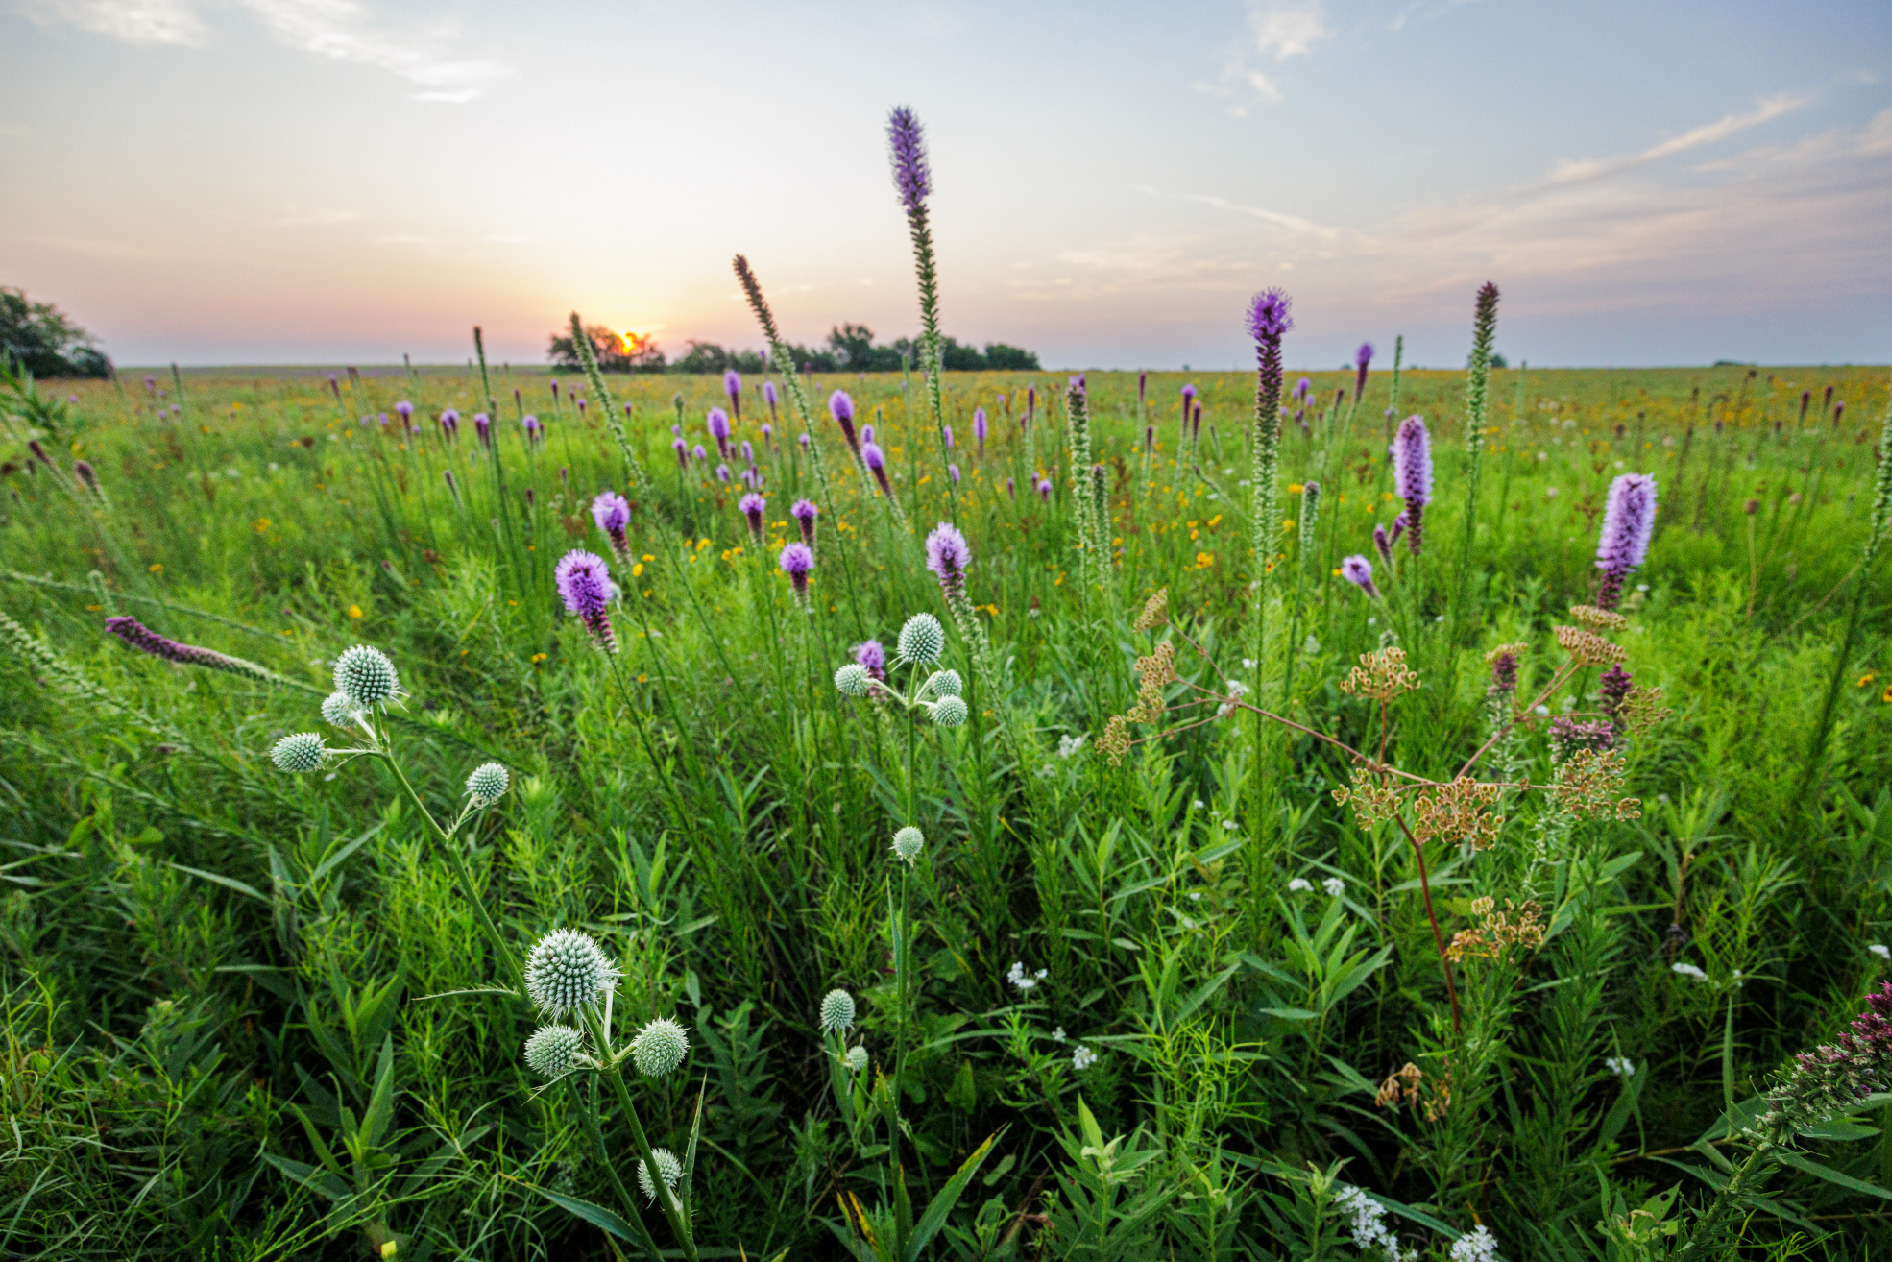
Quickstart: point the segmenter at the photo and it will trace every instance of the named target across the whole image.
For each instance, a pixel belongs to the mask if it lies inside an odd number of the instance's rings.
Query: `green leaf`
[[[1892,1192],[1881,1186],[1843,1173],[1793,1150],[1779,1150],[1776,1155],[1782,1163],[1820,1178],[1853,1192],[1886,1200],[1892,1200]]]
[[[1317,1012],[1305,1008],[1293,1007],[1264,1007],[1259,1009],[1261,1013],[1290,1021],[1304,1021],[1316,1019],[1321,1015]]]
[[[971,1154],[947,1184],[934,1198],[915,1225],[907,1245],[906,1262],[918,1262],[931,1239],[939,1230],[957,1203],[966,1186],[971,1180],[1003,1131],[992,1133],[982,1145]]]
[[[256,900],[267,906],[272,904],[270,898],[249,884],[215,873],[166,860],[168,866],[207,881],[222,885]]]
[[[263,1160],[294,1181],[328,1200],[339,1200],[352,1194],[352,1190],[345,1180],[336,1175],[320,1169],[264,1150],[260,1155]]]
[[[641,1244],[642,1240],[623,1219],[611,1211],[590,1201],[563,1195],[534,1184],[526,1183],[526,1187],[576,1216],[617,1238],[633,1244]]]

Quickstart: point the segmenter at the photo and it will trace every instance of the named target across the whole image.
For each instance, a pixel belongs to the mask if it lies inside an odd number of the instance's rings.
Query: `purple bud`
[[[942,425],[942,431],[945,447],[949,450],[953,450],[956,445],[953,431],[951,425]]]
[[[1624,708],[1634,687],[1632,675],[1618,663],[1605,671],[1599,682],[1599,709],[1610,721],[1614,730],[1620,732],[1624,725]]]
[[[522,420],[522,427],[529,444],[536,444],[543,440],[543,426],[535,414],[527,414]]]
[[[681,437],[674,437],[671,446],[677,457],[680,469],[687,469],[689,456],[688,445]]]
[[[707,427],[716,444],[720,456],[727,460],[729,454],[728,441],[730,434],[730,426],[728,416],[721,408],[710,408],[707,419]]]
[[[1356,405],[1362,395],[1367,381],[1370,363],[1375,350],[1370,343],[1362,343],[1356,354],[1356,378],[1354,396]]]
[[[950,479],[956,486],[960,480],[960,472],[958,466],[954,463],[949,463],[947,469]]]
[[[765,441],[765,450],[772,450],[772,440],[773,428],[772,424],[768,422],[763,422],[760,428],[760,432]]]
[[[1041,478],[1036,485],[1036,489],[1042,500],[1046,502],[1050,501],[1053,491],[1053,486],[1049,479]]]
[[[815,529],[818,512],[817,506],[808,498],[798,498],[789,508],[790,517],[796,521],[800,530],[802,542],[811,546],[815,543]]]
[[[489,416],[482,411],[473,415],[473,421],[477,436],[482,444],[491,447],[491,422]]]
[[[560,384],[557,379],[550,379],[550,391],[556,402],[560,392]]]
[[[410,417],[414,410],[414,406],[410,401],[403,399],[398,402],[395,406],[395,411],[404,419]]]
[[[697,444],[691,449],[692,458],[699,462],[706,462],[708,453],[702,444]]]
[[[1293,391],[1293,397],[1298,400],[1303,401],[1307,400],[1310,394],[1312,384],[1310,379],[1306,377],[1301,377],[1297,381]]]
[[[681,426],[674,423],[671,427],[672,437],[681,438]]]
[[[752,470],[755,466],[755,462],[752,444],[747,440],[743,440],[739,445],[739,453],[742,458]]]
[[[104,624],[107,631],[131,648],[174,663],[198,666],[254,676],[262,673],[262,669],[249,662],[209,649],[168,639],[148,629],[131,616],[108,617]]]
[[[1385,526],[1376,523],[1372,532],[1372,541],[1383,563],[1390,566],[1392,562],[1392,545],[1395,539],[1387,533]],[[1403,530],[1403,514],[1397,525]]]
[[[861,450],[861,457],[865,465],[873,474],[883,493],[891,498],[891,490],[885,469],[885,458],[882,449],[876,444],[869,442]]]
[[[855,662],[867,671],[868,675],[875,680],[884,680],[886,676],[886,657],[884,645],[878,640],[866,640],[855,646],[853,652]]]
[[[1370,597],[1378,597],[1380,593],[1372,581],[1372,565],[1364,555],[1354,554],[1344,559],[1341,567],[1343,577],[1358,587]]]
[[[1490,691],[1503,693],[1514,692],[1517,685],[1517,660],[1514,653],[1507,649],[1494,653],[1490,660],[1492,676],[1492,682]]]
[[[740,411],[741,379],[739,373],[733,369],[725,371],[723,378],[724,393],[729,397],[738,416]]]
[[[155,393],[157,388],[156,377],[147,375],[143,381],[148,392]]]
[[[857,456],[861,456],[861,447],[853,423],[855,412],[853,401],[844,391],[835,390],[829,400],[829,408],[833,418],[841,428],[850,448]]]
[[[921,211],[925,199],[932,190],[922,127],[911,109],[899,106],[890,112],[887,126],[890,154],[895,182],[904,207],[910,216]]]
[[[747,520],[752,537],[759,543],[763,535],[766,504],[764,497],[752,492],[741,497],[737,506]]]
[[[804,432],[799,435],[798,440],[803,449],[808,449],[811,445],[811,434]]]
[[[577,409],[581,417],[586,413],[587,401],[584,397],[579,397],[575,400]]]
[[[438,418],[443,434],[446,438],[451,439],[456,436],[459,423],[459,415],[455,409],[450,408],[443,411]]]
[[[797,602],[806,606],[808,594],[809,576],[815,561],[813,550],[806,543],[792,542],[784,546],[778,558],[779,566],[791,581],[793,593]]]
[[[876,441],[876,436],[874,424],[868,423],[860,427],[861,441],[870,443]]]
[[[776,386],[772,381],[766,381],[762,387],[762,393],[765,401],[772,410],[776,407],[778,397]]]
[[[976,443],[982,452],[988,434],[988,425],[986,412],[982,409],[975,409],[972,425]]]
[[[1005,484],[1007,494],[1009,498],[1015,499],[1016,495],[1015,481],[1013,477],[1007,476]]]
[[[732,474],[727,464],[719,463],[715,470],[715,476],[718,481],[726,484],[730,481]]]

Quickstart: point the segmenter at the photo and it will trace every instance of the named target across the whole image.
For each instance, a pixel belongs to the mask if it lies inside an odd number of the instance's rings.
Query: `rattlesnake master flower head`
[[[869,1057],[864,1046],[857,1045],[848,1049],[845,1058],[845,1064],[850,1071],[858,1074],[867,1068]]]
[[[921,210],[932,189],[923,129],[917,117],[910,108],[902,106],[892,110],[888,117],[887,129],[890,157],[895,183],[903,206],[909,215]]]
[[[529,953],[524,972],[528,997],[542,1011],[554,1015],[600,1003],[616,983],[619,973],[617,967],[589,935],[573,930],[557,930],[540,939]]]
[[[657,1078],[667,1076],[680,1066],[688,1054],[689,1044],[687,1034],[682,1026],[670,1018],[660,1017],[648,1022],[632,1040],[632,1058],[640,1073],[647,1077]]]
[[[551,1024],[539,1028],[528,1039],[524,1048],[524,1057],[529,1068],[547,1079],[556,1079],[572,1071],[583,1043],[583,1035],[579,1030],[566,1026]]]
[[[336,660],[333,670],[334,688],[350,697],[358,707],[365,710],[378,705],[385,705],[400,695],[399,679],[395,667],[385,653],[371,646],[357,645],[344,651]]]
[[[932,718],[935,725],[948,728],[960,726],[965,723],[969,715],[969,708],[963,698],[955,695],[948,695],[935,702],[932,708]]]
[[[322,703],[321,714],[325,722],[337,727],[352,728],[361,709],[347,693],[338,690],[331,693]]]
[[[847,991],[837,988],[828,992],[821,1001],[819,1012],[820,1025],[824,1032],[845,1032],[853,1027],[856,1016],[856,1003]]]
[[[949,668],[932,674],[923,687],[923,694],[936,698],[961,696],[963,689],[963,682],[957,670]]]
[[[856,663],[848,663],[838,668],[834,675],[835,686],[842,695],[858,697],[867,695],[869,691],[869,674],[865,668]]]
[[[477,807],[489,805],[503,795],[509,787],[509,772],[505,766],[496,762],[487,762],[478,766],[470,773],[466,783],[466,791]]]
[[[280,770],[292,773],[302,773],[319,769],[324,763],[328,753],[321,736],[314,733],[298,733],[284,737],[276,743],[271,752],[272,760]]]
[[[895,833],[892,844],[892,849],[897,858],[910,863],[916,862],[924,846],[924,836],[919,828],[907,825]]]
[[[666,1148],[653,1148],[651,1152],[651,1160],[656,1166],[666,1188],[673,1189],[682,1176],[681,1162],[672,1151]],[[648,1167],[640,1158],[638,1162],[637,1177],[639,1189],[646,1197],[647,1201],[655,1201],[657,1192]]]
[[[911,616],[903,625],[898,636],[896,650],[899,661],[923,665],[931,665],[938,661],[943,651],[945,638],[941,623],[931,614],[922,613]]]

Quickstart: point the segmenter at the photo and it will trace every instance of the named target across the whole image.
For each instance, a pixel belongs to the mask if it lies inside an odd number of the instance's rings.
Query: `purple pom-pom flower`
[[[395,410],[404,420],[412,415],[415,406],[409,401],[404,399],[397,402],[395,406]]]
[[[449,408],[441,413],[438,419],[445,438],[451,440],[456,437],[459,424],[459,415],[455,409]]]
[[[1259,342],[1278,342],[1283,335],[1294,327],[1291,311],[1291,300],[1285,292],[1277,288],[1270,288],[1255,295],[1250,302],[1247,325],[1251,336]]]
[[[1053,486],[1049,478],[1041,478],[1037,481],[1036,489],[1042,501],[1048,502],[1052,499]]]
[[[536,415],[528,414],[522,418],[522,427],[529,445],[536,445],[543,440],[543,427]]]

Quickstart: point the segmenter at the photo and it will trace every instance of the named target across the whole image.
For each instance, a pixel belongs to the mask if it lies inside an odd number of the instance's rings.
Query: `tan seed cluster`
[[[1370,828],[1394,816],[1400,807],[1399,793],[1364,766],[1357,765],[1352,769],[1350,785],[1332,790],[1333,799],[1340,805],[1352,804],[1361,822]]]
[[[1474,928],[1457,932],[1447,950],[1447,958],[1456,961],[1472,958],[1498,958],[1514,945],[1530,951],[1542,946],[1545,930],[1541,908],[1532,900],[1518,906],[1507,898],[1505,910],[1496,912],[1493,898],[1483,897],[1472,901],[1471,910],[1479,922]]]
[[[1133,624],[1136,631],[1142,632],[1167,624],[1169,620],[1167,587],[1155,592],[1146,602],[1140,614]]]
[[[1424,790],[1418,795],[1414,812],[1414,832],[1421,842],[1437,840],[1452,844],[1468,844],[1475,850],[1486,850],[1495,842],[1504,822],[1504,816],[1492,814],[1489,808],[1499,799],[1499,786],[1481,783],[1469,777],[1461,777],[1452,783]]]
[[[1352,668],[1340,686],[1343,692],[1387,702],[1404,692],[1416,690],[1421,686],[1418,675],[1405,664],[1406,654],[1404,648],[1390,647],[1375,652],[1361,655],[1358,666]]]
[[[1598,632],[1619,632],[1626,629],[1631,625],[1630,620],[1619,613],[1588,605],[1576,605],[1569,608],[1570,616],[1585,627]]]
[[[1177,679],[1174,667],[1175,647],[1172,641],[1164,641],[1156,646],[1150,656],[1137,658],[1135,668],[1139,679],[1138,701],[1124,716],[1131,721],[1148,724],[1156,723],[1165,708],[1162,695],[1163,688]]]
[[[1576,626],[1558,625],[1553,630],[1561,647],[1581,666],[1605,666],[1617,664],[1626,659],[1626,650],[1591,631]]]
[[[1619,797],[1626,771],[1621,751],[1604,749],[1585,749],[1574,753],[1563,763],[1551,788],[1559,807],[1574,816],[1626,820],[1640,817],[1640,800],[1632,797]]]

